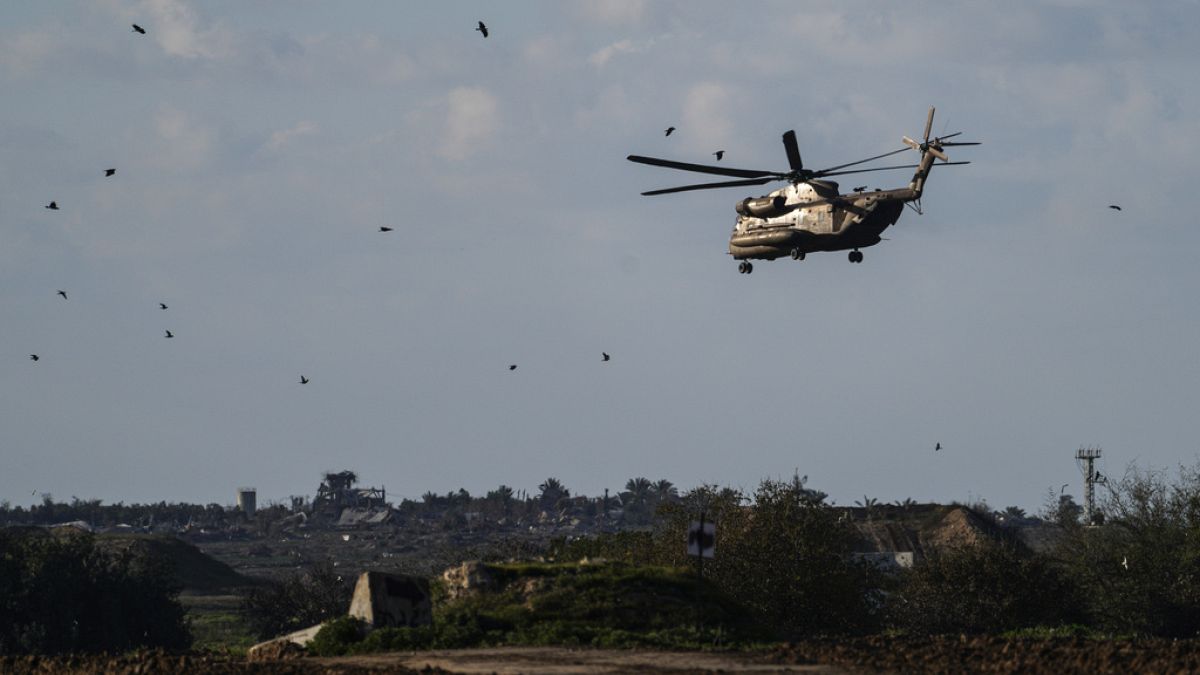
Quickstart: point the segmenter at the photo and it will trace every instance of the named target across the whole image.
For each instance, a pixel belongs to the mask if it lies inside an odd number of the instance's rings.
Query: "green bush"
[[[1184,638],[1200,637],[1200,469],[1182,467],[1176,480],[1168,480],[1164,474],[1131,468],[1122,480],[1108,486],[1102,505],[1107,524],[1093,528],[1072,528],[1059,552],[1069,572],[1081,581],[1090,626],[1107,633]]]
[[[249,624],[259,637],[265,640],[321,623],[345,614],[351,600],[353,589],[351,582],[341,576],[329,560],[316,565],[306,572],[293,574],[279,581],[266,584],[250,590],[244,598],[242,608]]]
[[[307,647],[310,652],[319,656],[342,656],[352,651],[357,645],[363,641],[367,631],[367,624],[356,617],[345,616],[324,623]]]
[[[992,633],[1037,627],[1050,627],[1074,623],[1082,620],[1082,605],[1078,588],[1056,563],[1048,557],[1029,553],[1014,542],[983,542],[929,552],[927,558],[901,574],[896,589],[887,596],[887,609],[896,627],[915,634]]]
[[[123,651],[141,647],[186,648],[191,644],[184,608],[180,605],[171,562],[140,548],[106,552],[97,548],[93,536],[84,533],[52,534],[42,530],[0,529],[0,654],[54,654],[70,652]]]
[[[704,575],[724,593],[749,609],[751,613],[787,637],[826,634],[856,634],[870,632],[878,628],[877,599],[882,579],[874,566],[856,561],[851,553],[857,536],[852,524],[823,502],[824,495],[804,487],[804,479],[797,477],[790,481],[763,481],[755,493],[752,507],[741,506],[741,494],[707,488],[686,495],[682,504],[663,508],[664,522],[654,535],[659,564],[695,567],[695,559],[687,556],[684,545],[688,525],[703,505],[706,518],[717,525],[715,558],[704,562]]]

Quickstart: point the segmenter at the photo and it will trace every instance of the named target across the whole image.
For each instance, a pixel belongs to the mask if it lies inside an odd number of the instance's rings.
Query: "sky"
[[[733,2],[711,1],[377,2],[104,0],[0,4],[0,499],[19,505],[66,498],[233,503],[237,487],[256,486],[261,504],[315,491],[322,472],[349,469],[396,500],[463,488],[480,495],[502,484],[532,492],[549,476],[576,493],[598,495],[636,476],[747,489],[798,473],[840,505],[863,499],[976,502],[1038,510],[1050,490],[1084,491],[1073,456],[1081,445],[1103,448],[1100,470],[1117,478],[1130,466],[1164,471],[1196,463],[1200,442],[1199,228],[1190,204],[1200,147],[1196,2]],[[708,180],[703,176],[627,162],[630,153],[695,162],[774,170],[788,166],[779,135],[795,128],[806,166],[820,169],[900,148],[902,135],[918,136],[932,104],[935,130],[984,144],[948,150],[971,165],[932,170],[920,215],[908,210],[857,266],[837,252],[756,264],[753,275],[740,275],[726,250],[736,202],[777,185],[643,197],[641,191]],[[841,186],[904,187],[908,170],[848,176]]]

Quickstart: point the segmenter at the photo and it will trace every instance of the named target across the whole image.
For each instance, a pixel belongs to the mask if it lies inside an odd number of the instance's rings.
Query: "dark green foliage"
[[[344,616],[325,623],[317,633],[312,641],[307,647],[310,652],[319,656],[341,656],[347,653],[362,641],[367,631],[367,625],[362,620],[355,617]]]
[[[102,551],[89,534],[54,535],[38,530],[0,529],[0,654],[53,654],[69,652],[122,651],[139,647],[185,648],[191,641],[169,559],[146,554],[145,550]]]
[[[353,580],[346,580],[338,573],[331,562],[326,561],[303,573],[296,573],[282,580],[252,589],[245,596],[243,607],[248,622],[261,639],[267,639],[312,626],[345,614],[349,607],[353,589]]]
[[[525,563],[487,566],[496,586],[489,591],[436,605],[433,626],[378,629],[363,639],[336,621],[321,630],[323,643],[313,651],[321,655],[438,648],[461,648],[495,645],[568,645],[621,647],[708,648],[751,644],[771,634],[751,616],[710,584],[678,570],[617,564],[590,565]]]
[[[1074,528],[1059,552],[1071,573],[1079,578],[1085,589],[1090,624],[1106,632],[1178,637],[1200,636],[1200,475],[1195,468],[1182,468],[1177,482],[1171,484],[1160,474],[1131,469],[1123,480],[1109,488],[1103,505],[1108,524],[1094,528]]]
[[[900,575],[896,589],[887,597],[887,607],[896,626],[915,634],[970,633],[991,633],[1043,626],[1056,626],[1079,621],[1082,617],[1079,591],[1068,576],[1047,557],[1030,554],[1014,543],[981,542],[942,550],[931,551],[926,559]]]
[[[702,505],[707,519],[717,524],[715,558],[704,562],[704,575],[726,593],[788,637],[803,635],[861,633],[875,629],[878,620],[874,610],[880,575],[872,565],[857,562],[851,554],[856,535],[852,524],[823,502],[823,494],[804,488],[804,480],[798,477],[790,481],[764,481],[755,493],[753,507],[742,507],[740,493],[720,492],[710,488],[690,493],[681,505],[664,507],[664,523],[655,536],[661,564],[695,567],[695,559],[687,557],[684,545],[688,523],[696,518]]]

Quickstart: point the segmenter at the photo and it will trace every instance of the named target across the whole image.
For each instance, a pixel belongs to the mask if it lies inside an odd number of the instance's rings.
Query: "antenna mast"
[[[1081,468],[1084,472],[1085,481],[1084,512],[1085,525],[1097,525],[1098,515],[1095,510],[1095,484],[1107,484],[1107,478],[1095,470],[1094,465],[1095,460],[1101,457],[1101,447],[1091,447],[1085,448],[1081,447],[1076,454],[1077,462],[1081,461],[1086,465],[1086,469]]]

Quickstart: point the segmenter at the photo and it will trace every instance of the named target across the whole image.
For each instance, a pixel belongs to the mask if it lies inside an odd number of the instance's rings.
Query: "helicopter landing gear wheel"
[[[738,269],[739,273],[748,274],[752,273],[753,269],[752,263],[745,261],[739,263]]]
[[[793,260],[799,260],[801,261],[805,259],[805,253],[797,248],[792,249],[790,254]]]
[[[848,256],[849,262],[854,263],[861,263],[863,259],[863,255],[859,250],[855,250],[850,252]]]

